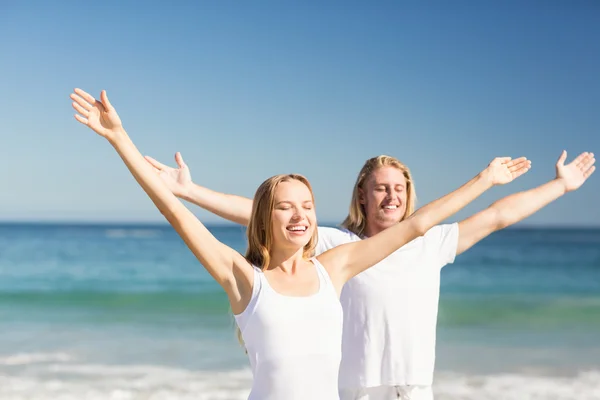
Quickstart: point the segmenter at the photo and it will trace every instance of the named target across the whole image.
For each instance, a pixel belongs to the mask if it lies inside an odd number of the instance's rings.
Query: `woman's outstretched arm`
[[[101,92],[100,101],[81,89],[75,89],[71,96],[73,106],[78,113],[74,116],[79,122],[87,126],[106,139],[117,152],[133,176],[155,205],[184,241],[188,247],[211,275],[225,290],[229,297],[234,313],[243,311],[251,295],[252,279],[252,268],[242,255],[217,240],[209,231],[171,192],[164,184],[138,150],[124,129],[119,116],[109,101],[105,91]]]

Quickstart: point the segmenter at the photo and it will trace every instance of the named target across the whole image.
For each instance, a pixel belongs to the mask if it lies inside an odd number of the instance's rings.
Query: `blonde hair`
[[[365,189],[366,182],[377,169],[384,167],[393,167],[399,169],[403,174],[406,180],[407,201],[405,213],[402,217],[402,220],[408,217],[415,211],[416,199],[416,194],[411,174],[409,168],[397,159],[391,156],[381,155],[367,160],[360,171],[353,190],[349,213],[341,226],[357,235],[362,236],[366,227],[366,213],[364,207],[360,202],[360,191]]]
[[[283,182],[298,181],[302,183],[308,188],[311,195],[311,199],[314,204],[314,195],[310,183],[304,176],[297,174],[281,174],[272,177],[263,182],[257,190],[254,196],[251,215],[246,233],[247,236],[248,246],[245,256],[246,260],[251,264],[263,270],[269,267],[270,259],[270,254],[273,244],[273,233],[271,228],[272,222],[272,213],[275,203],[275,192],[278,185]],[[303,249],[303,255],[306,259],[313,255],[318,239],[318,232],[315,228],[310,239]],[[236,323],[236,335],[240,344],[244,345],[240,329]]]

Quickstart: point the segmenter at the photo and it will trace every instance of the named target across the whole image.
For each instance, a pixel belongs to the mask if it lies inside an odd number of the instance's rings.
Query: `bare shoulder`
[[[320,254],[316,257],[319,262],[328,273],[336,289],[339,293],[343,285],[347,279],[344,268],[347,264],[353,242],[348,242],[331,248]]]

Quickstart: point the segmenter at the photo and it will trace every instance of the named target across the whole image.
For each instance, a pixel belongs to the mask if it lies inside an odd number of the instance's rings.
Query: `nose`
[[[305,211],[303,209],[299,208],[295,208],[294,210],[294,214],[292,216],[292,220],[295,221],[299,221],[303,219],[305,215]]]

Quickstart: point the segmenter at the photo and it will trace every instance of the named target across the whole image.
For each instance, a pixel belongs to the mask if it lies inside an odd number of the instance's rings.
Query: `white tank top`
[[[262,271],[254,266],[254,280],[252,297],[246,309],[234,317],[242,333],[254,377],[249,400],[338,400],[338,376],[341,353],[343,314],[338,296],[327,272],[316,258],[312,258],[319,280],[319,291],[309,296],[287,296],[278,293],[270,286]]]

